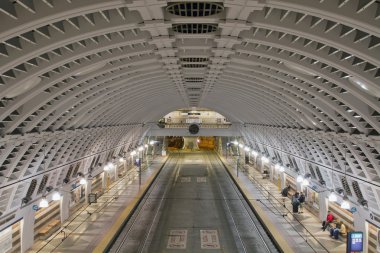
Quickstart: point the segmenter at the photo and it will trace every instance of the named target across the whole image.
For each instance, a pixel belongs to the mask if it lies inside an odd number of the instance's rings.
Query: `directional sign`
[[[350,213],[353,213],[357,211],[357,208],[356,207],[352,207],[350,211],[352,212]]]
[[[33,205],[32,208],[33,210],[37,211],[39,209],[38,205]]]

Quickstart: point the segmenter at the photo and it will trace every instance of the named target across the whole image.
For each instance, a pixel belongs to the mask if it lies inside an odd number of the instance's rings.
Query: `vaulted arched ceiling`
[[[11,212],[18,208],[31,180],[49,174],[48,185],[60,186],[70,166],[78,165],[83,172],[89,169],[98,155],[105,159],[109,150],[116,154],[136,145],[148,129],[146,123],[155,121],[170,111],[184,107],[203,107],[210,108],[242,124],[241,132],[249,145],[286,163],[293,163],[287,154],[297,154],[299,166],[304,173],[317,168],[324,179],[335,178],[329,187],[344,186],[339,173],[349,164],[349,188],[354,180],[360,183],[363,197],[371,201],[371,208],[380,213],[380,170],[379,138],[380,128],[380,69],[380,2],[375,0],[257,0],[193,1],[75,0],[2,0],[0,4],[0,172],[3,176],[0,180],[0,212]],[[277,154],[277,148],[289,153]],[[311,166],[299,162],[307,159]]]

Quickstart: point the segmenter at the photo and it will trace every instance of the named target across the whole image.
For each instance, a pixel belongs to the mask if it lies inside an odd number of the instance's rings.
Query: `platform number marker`
[[[200,230],[201,244],[201,249],[220,249],[220,245],[218,235],[217,230]]]
[[[186,249],[187,239],[187,230],[170,230],[168,238],[168,242],[167,247],[169,249]]]
[[[191,177],[181,177],[181,183],[190,183],[191,181]]]
[[[197,177],[197,183],[206,183],[207,182],[207,178],[205,177]]]

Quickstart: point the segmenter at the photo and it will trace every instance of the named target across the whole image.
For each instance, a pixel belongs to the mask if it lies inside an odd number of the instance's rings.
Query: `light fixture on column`
[[[275,163],[275,170],[279,170],[281,166],[278,162],[276,165]]]
[[[233,143],[234,145],[238,145],[238,141],[235,140]]]
[[[152,140],[148,143],[153,146],[155,143],[155,142],[156,141]]]
[[[136,155],[136,151],[133,151],[129,154],[132,156]]]
[[[250,148],[249,147],[245,147],[244,150],[248,152],[250,151]]]
[[[302,182],[303,187],[304,186],[308,186],[309,184],[309,180],[306,178],[304,178]]]
[[[262,155],[261,159],[263,163],[268,163],[269,161],[269,159],[267,157],[263,156]]]
[[[143,151],[144,149],[143,145],[142,147],[141,145],[138,149],[138,151]]]
[[[79,182],[80,185],[85,185],[87,182],[85,178],[83,177],[82,177]]]
[[[243,148],[244,145],[240,143],[241,144],[238,144],[240,148]]]
[[[120,157],[119,160],[119,162],[124,162],[126,160],[122,157]]]
[[[107,164],[109,168],[109,169],[113,169],[115,167],[113,163],[112,162],[108,162]]]
[[[328,200],[331,202],[336,202],[337,201],[337,197],[334,191],[330,191],[332,192],[329,194]]]
[[[280,165],[279,170],[280,172],[284,172],[285,171],[285,167],[281,166]]]
[[[109,168],[108,164],[104,166],[103,170],[105,171],[109,171],[110,170],[110,166]]]
[[[39,207],[41,208],[45,208],[49,206],[49,204],[46,198],[47,197],[43,197],[40,201],[39,203]]]
[[[57,201],[61,199],[61,196],[59,192],[57,191],[55,191],[52,195],[52,199],[53,201]]]
[[[302,183],[304,179],[302,175],[298,175],[296,180],[298,183]]]
[[[253,151],[250,153],[256,157],[258,154],[257,152],[253,150]]]

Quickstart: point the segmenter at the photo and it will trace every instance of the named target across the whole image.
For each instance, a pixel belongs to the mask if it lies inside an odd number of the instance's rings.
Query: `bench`
[[[43,240],[45,240],[48,238],[55,232],[60,228],[60,221],[56,219],[54,219],[41,229],[38,232],[38,237]]]

